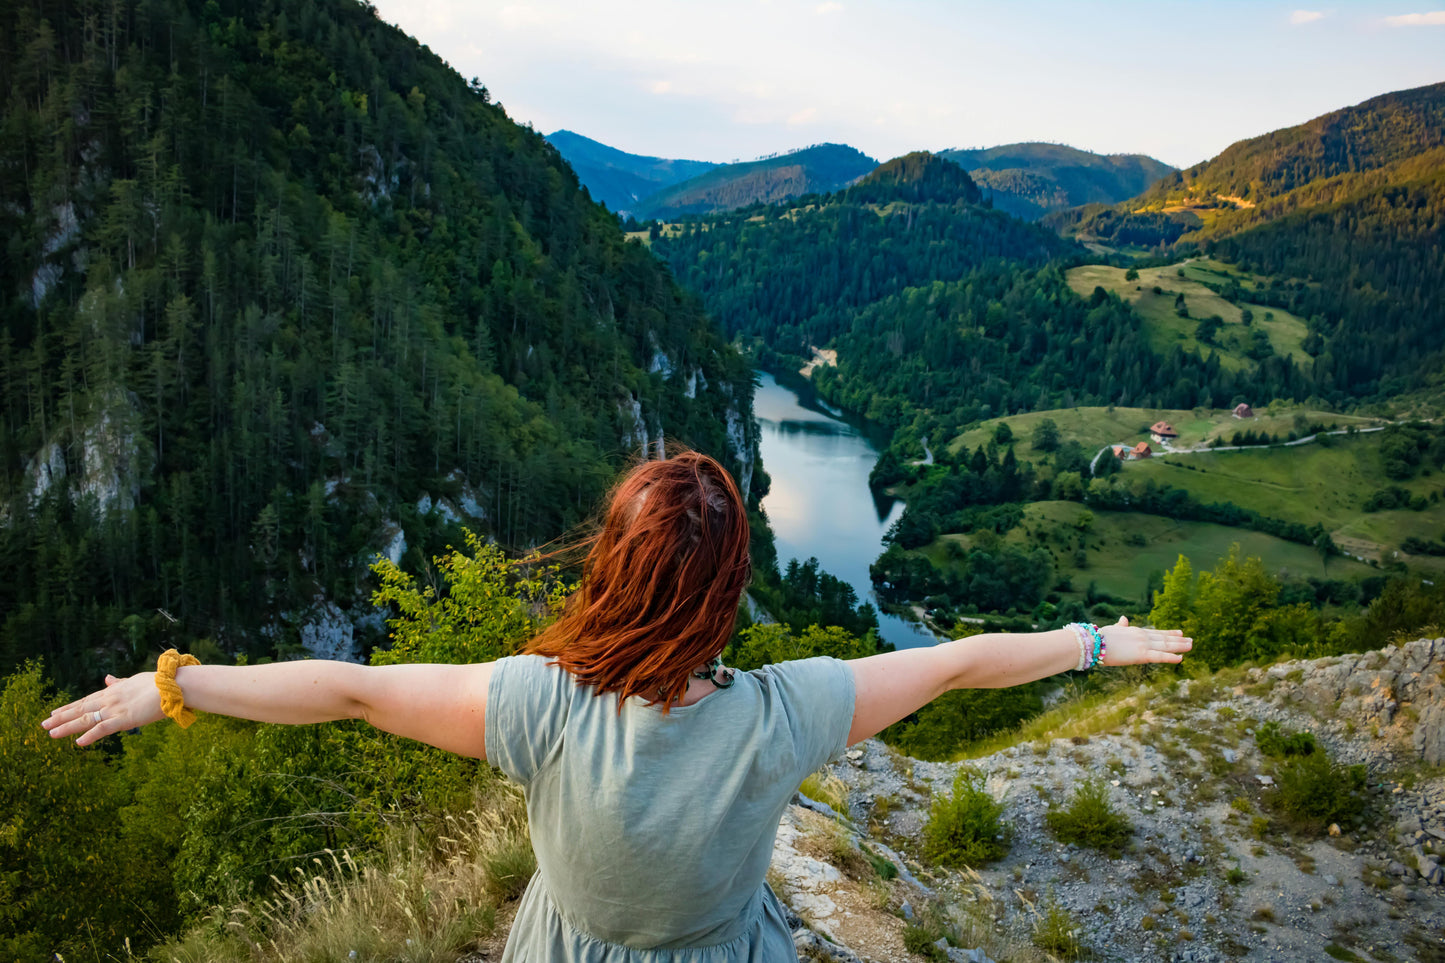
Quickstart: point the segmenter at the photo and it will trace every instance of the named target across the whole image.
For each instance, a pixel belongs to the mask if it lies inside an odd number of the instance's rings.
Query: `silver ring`
[[[90,713],[93,720],[97,724],[101,722],[103,717],[101,710],[97,710]]]

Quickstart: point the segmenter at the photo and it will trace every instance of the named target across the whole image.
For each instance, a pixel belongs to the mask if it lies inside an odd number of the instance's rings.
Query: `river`
[[[761,502],[774,533],[780,569],[792,559],[818,558],[822,569],[850,584],[861,598],[878,606],[869,575],[869,566],[883,550],[882,536],[901,513],[904,503],[888,497],[874,498],[867,481],[879,451],[859,428],[829,411],[820,401],[779,384],[771,374],[761,373],[753,408],[759,424],[762,463],[771,480],[770,492]],[[879,610],[880,638],[900,648],[934,644],[935,638],[918,625]]]

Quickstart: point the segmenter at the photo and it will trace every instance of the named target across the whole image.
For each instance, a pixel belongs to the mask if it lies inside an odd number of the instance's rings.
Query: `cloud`
[[[672,84],[670,80],[663,80],[655,81],[651,86],[652,93],[660,95],[669,93],[672,89]]]
[[[1414,26],[1445,26],[1445,10],[1420,13],[1415,13],[1385,17],[1385,23],[1389,26],[1393,27]]]
[[[1322,19],[1327,15],[1320,11],[1296,10],[1290,15],[1290,23],[1293,25],[1302,25]]]
[[[815,9],[815,13],[819,15],[825,15],[838,12],[843,9],[843,5],[837,2],[829,2],[819,3]]]
[[[816,118],[818,112],[816,108],[810,106],[799,111],[789,116],[786,122],[791,126],[798,126],[812,123]]]

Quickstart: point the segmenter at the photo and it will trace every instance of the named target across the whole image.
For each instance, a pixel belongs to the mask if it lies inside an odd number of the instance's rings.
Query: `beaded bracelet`
[[[1085,671],[1091,666],[1092,643],[1083,624],[1079,623],[1070,623],[1067,627],[1074,633],[1079,651],[1079,657],[1075,670],[1080,672]]]
[[[1067,625],[1075,634],[1079,647],[1080,657],[1075,671],[1084,671],[1102,665],[1106,650],[1106,644],[1098,627],[1092,624],[1075,622]]]

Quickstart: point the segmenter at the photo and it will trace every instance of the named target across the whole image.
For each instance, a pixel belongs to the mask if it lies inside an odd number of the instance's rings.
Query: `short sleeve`
[[[852,670],[845,662],[831,657],[817,657],[766,666],[758,670],[774,688],[786,711],[800,768],[799,780],[828,761],[841,756],[846,748],[855,708],[855,682]]]
[[[489,684],[485,726],[487,760],[523,786],[529,783],[562,740],[575,684],[565,669],[549,664],[546,656],[522,655],[496,660]]]

